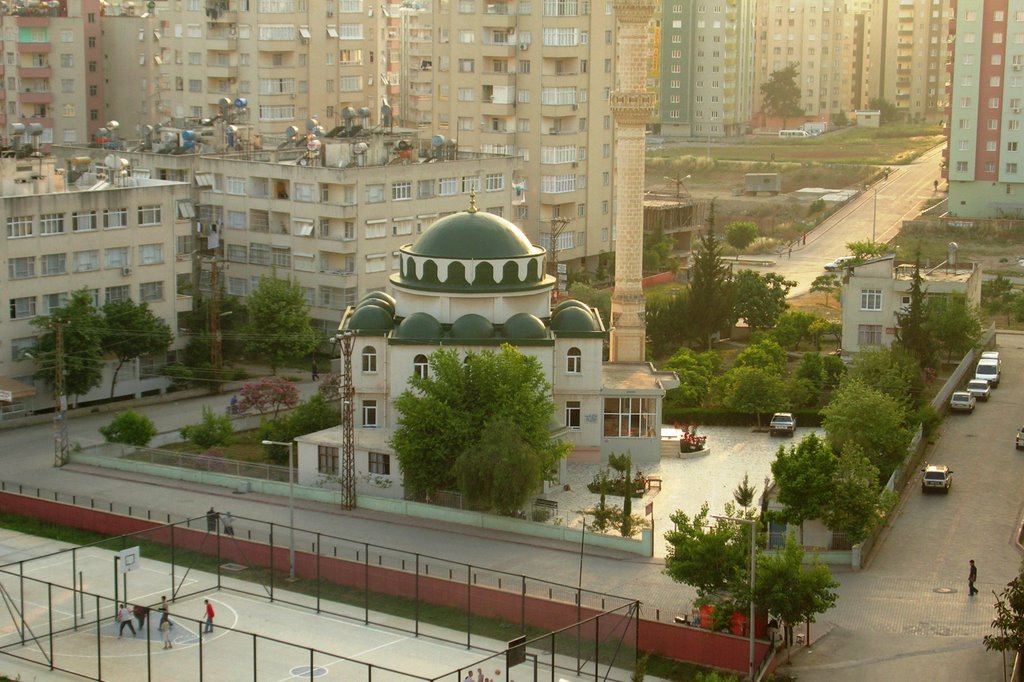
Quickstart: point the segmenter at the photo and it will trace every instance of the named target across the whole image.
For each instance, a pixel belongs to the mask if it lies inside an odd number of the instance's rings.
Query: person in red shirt
[[[215,614],[213,606],[208,599],[204,599],[205,609],[205,618],[206,624],[204,633],[213,633],[213,623]]]

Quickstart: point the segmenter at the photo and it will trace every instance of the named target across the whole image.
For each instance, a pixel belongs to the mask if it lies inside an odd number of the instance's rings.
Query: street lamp
[[[288,448],[289,458],[288,466],[289,478],[288,490],[289,508],[289,580],[295,580],[295,575],[294,522],[294,497],[293,493],[294,483],[293,450],[293,443],[297,445],[296,440],[288,443],[269,440],[262,440],[262,445],[273,445],[282,446]]]
[[[715,519],[748,524],[750,528],[750,592],[751,598],[750,602],[748,627],[749,639],[749,655],[748,659],[749,669],[749,681],[754,682],[755,658],[755,628],[754,624],[755,614],[755,603],[754,598],[756,566],[756,530],[757,520],[713,515]]]

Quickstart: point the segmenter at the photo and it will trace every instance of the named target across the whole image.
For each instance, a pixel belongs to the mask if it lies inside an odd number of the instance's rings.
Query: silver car
[[[967,383],[966,388],[967,392],[974,396],[976,400],[983,401],[988,401],[991,394],[991,387],[988,381],[984,379],[973,379]]]

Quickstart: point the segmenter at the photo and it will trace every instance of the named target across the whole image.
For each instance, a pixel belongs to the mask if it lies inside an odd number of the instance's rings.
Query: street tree
[[[103,343],[105,327],[102,316],[93,304],[92,294],[84,288],[72,293],[65,305],[46,316],[33,318],[32,324],[42,332],[31,352],[36,368],[35,377],[44,380],[51,386],[55,385],[57,367],[56,346],[57,330],[60,326],[63,345],[62,363],[63,361],[65,394],[74,398],[74,403],[82,395],[99,385],[102,379],[103,363]]]
[[[178,431],[183,439],[205,450],[216,446],[225,447],[232,442],[234,434],[234,427],[230,417],[224,414],[216,414],[209,406],[203,405],[202,410],[202,415],[200,423],[184,426]]]
[[[550,387],[538,360],[506,344],[497,351],[470,352],[461,357],[456,350],[441,349],[431,354],[427,376],[410,376],[409,387],[396,399],[397,427],[390,441],[401,463],[406,489],[427,493],[442,490],[459,490],[466,496],[490,503],[494,510],[518,509],[539,486],[539,480],[530,477],[523,485],[506,485],[507,470],[487,469],[473,464],[477,454],[484,446],[507,462],[520,462],[526,472],[541,471],[541,478],[551,477],[570,446],[552,438],[550,428],[554,407]],[[489,426],[501,429],[501,437],[522,444],[499,451]],[[530,457],[530,465],[522,464],[521,457]]]
[[[833,273],[825,273],[815,278],[810,285],[810,293],[825,293],[825,298],[824,305],[829,308],[829,296],[838,299],[841,288],[841,283],[837,274]]]
[[[782,118],[784,129],[788,118],[804,116],[804,112],[800,105],[800,88],[797,82],[798,72],[798,66],[795,62],[770,74],[767,81],[760,86],[764,111],[769,116]]]
[[[701,406],[708,395],[712,381],[721,364],[721,357],[713,351],[698,353],[688,348],[681,348],[662,365],[664,369],[676,372],[679,378],[679,386],[666,392],[666,404],[683,408]]]
[[[783,409],[787,406],[785,385],[780,376],[766,369],[755,367],[735,367],[720,378],[722,404],[730,409],[738,412],[755,415],[759,429],[762,415],[769,414]]]
[[[837,452],[845,451],[852,445],[869,456],[872,464],[878,468],[881,476],[887,478],[906,454],[912,435],[906,424],[907,409],[903,403],[855,378],[847,378],[834,394],[832,400],[821,410],[824,417],[823,424],[829,445]]]
[[[800,526],[801,543],[803,539],[803,525],[806,520],[823,518],[831,502],[834,489],[832,480],[837,468],[837,459],[829,445],[815,434],[806,435],[798,444],[787,449],[782,445],[770,467],[777,486],[777,501],[784,507],[780,514],[787,523]]]
[[[736,320],[734,312],[734,290],[731,272],[729,267],[724,261],[721,241],[716,238],[714,230],[714,203],[712,200],[707,219],[707,230],[700,236],[691,269],[690,302],[690,317],[688,322],[693,329],[701,349],[710,349],[713,334],[731,326]]]
[[[776,375],[782,375],[785,370],[787,362],[787,356],[785,351],[773,338],[766,336],[760,336],[756,341],[745,348],[738,354],[734,362],[733,368],[750,367],[762,369]]]
[[[300,399],[298,390],[294,382],[280,377],[264,377],[255,382],[248,382],[242,386],[236,408],[241,413],[254,412],[262,416],[270,415],[270,419],[276,419],[282,409],[289,409],[296,406]]]
[[[790,533],[782,551],[771,554],[759,553],[756,568],[755,603],[761,610],[779,615],[787,627],[787,633],[791,633],[793,625],[803,622],[814,622],[816,617],[834,607],[838,597],[836,590],[839,586],[828,566],[816,558],[810,562],[805,561],[805,552]]]
[[[341,421],[340,408],[338,402],[329,400],[320,392],[297,404],[291,412],[273,419],[262,420],[258,430],[260,440],[270,440],[290,444],[296,437],[340,425]],[[287,464],[290,448],[279,446],[266,446],[271,460],[279,464]]]
[[[967,303],[965,295],[950,295],[933,297],[925,301],[924,324],[925,331],[944,358],[946,363],[953,363],[976,345],[982,334],[982,328],[976,310]]]
[[[987,650],[1016,653],[1018,659],[1024,659],[1024,564],[1023,562],[1017,576],[1010,581],[1002,592],[997,595],[995,606],[995,615],[990,626],[997,632],[983,636],[983,642]]]
[[[878,469],[856,447],[850,447],[838,455],[833,473],[833,490],[830,502],[825,508],[823,520],[829,529],[844,533],[851,544],[855,545],[864,541],[878,524],[882,522],[897,500],[896,494],[885,489],[880,483]]]
[[[664,535],[668,544],[665,571],[674,581],[692,586],[700,598],[716,598],[726,594],[743,593],[747,579],[749,548],[748,532],[743,525],[735,522],[710,524],[709,519],[709,504],[705,502],[698,513],[690,517],[679,509],[670,516],[675,528]]]
[[[111,381],[110,397],[113,399],[118,376],[125,363],[140,357],[165,354],[173,341],[173,335],[168,325],[151,310],[146,302],[138,303],[127,299],[105,303],[102,310],[104,326],[103,343],[103,353],[115,356],[117,363]]]
[[[726,226],[725,231],[725,241],[738,252],[744,251],[758,236],[758,228],[755,223],[747,221],[737,221]]]
[[[321,336],[310,324],[308,309],[302,289],[295,279],[282,279],[275,277],[261,277],[258,285],[247,298],[248,321],[245,344],[247,352],[267,360],[274,374],[283,362],[308,355],[316,349],[321,342]]]
[[[935,341],[926,327],[925,304],[923,281],[920,271],[920,263],[916,262],[909,292],[910,301],[906,309],[897,312],[896,344],[904,348],[917,359],[920,369],[935,367]]]
[[[773,272],[761,274],[750,270],[742,270],[735,277],[734,283],[735,291],[735,303],[734,316],[738,319],[744,319],[752,331],[765,330],[775,326],[779,318],[789,307],[786,298],[787,294],[798,283]]]
[[[673,240],[671,236],[663,233],[661,228],[657,227],[650,233],[644,235],[642,262],[644,272],[653,273],[678,269],[678,263],[674,262],[672,258]]]

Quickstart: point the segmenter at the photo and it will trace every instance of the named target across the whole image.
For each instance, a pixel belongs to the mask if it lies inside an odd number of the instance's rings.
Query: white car
[[[946,466],[942,465],[929,465],[922,469],[924,475],[922,479],[922,492],[927,493],[933,491],[939,491],[947,495],[952,485],[952,479],[953,471]]]
[[[825,270],[831,272],[838,270],[850,264],[857,259],[853,256],[841,256],[828,263],[824,267]]]
[[[950,401],[950,409],[953,411],[960,411],[973,412],[976,404],[976,399],[972,394],[966,391],[957,391],[952,394]]]
[[[984,379],[971,379],[966,386],[966,391],[980,401],[988,401],[991,394],[991,387],[988,381]]]

